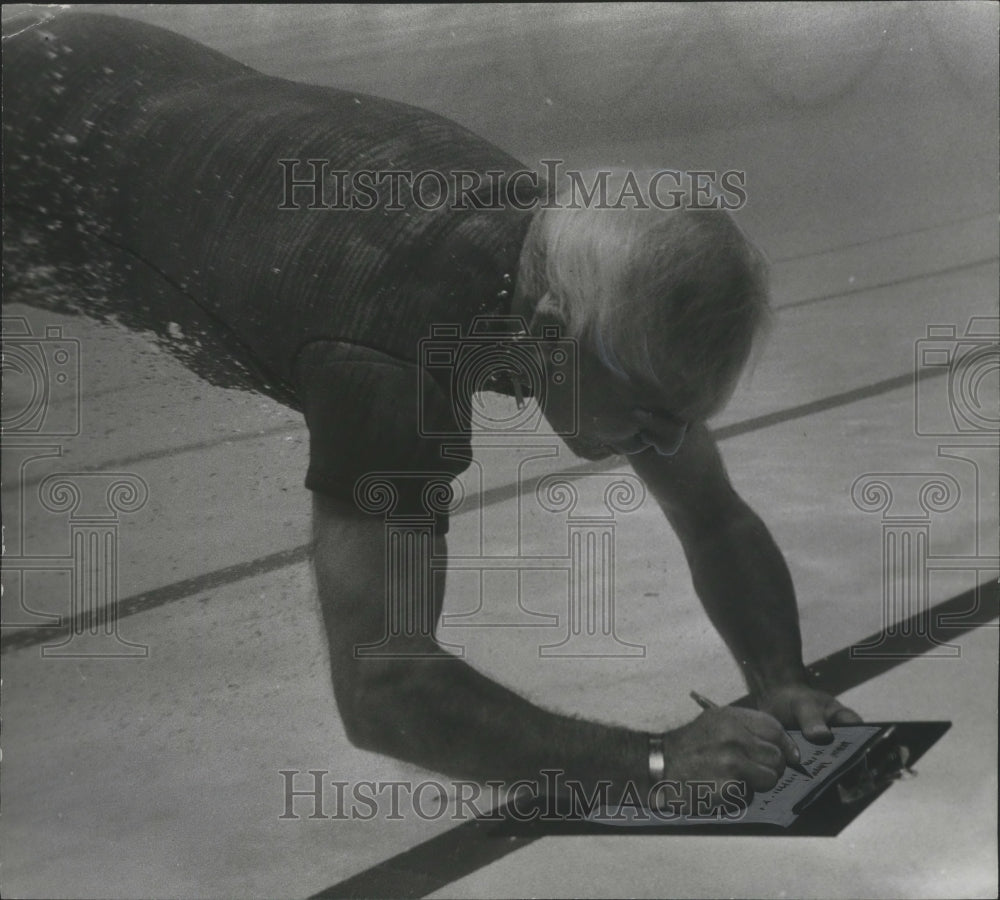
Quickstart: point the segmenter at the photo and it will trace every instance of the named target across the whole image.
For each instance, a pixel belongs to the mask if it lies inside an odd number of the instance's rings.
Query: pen
[[[704,710],[718,708],[717,704],[693,690],[689,693],[692,698]],[[787,763],[787,767],[811,779],[813,775],[800,763]]]

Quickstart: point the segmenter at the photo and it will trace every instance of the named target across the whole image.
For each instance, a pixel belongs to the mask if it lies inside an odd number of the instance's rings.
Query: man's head
[[[545,413],[556,430],[565,431],[574,388],[579,398],[579,435],[566,441],[579,456],[598,457],[612,450],[631,454],[652,443],[663,454],[674,450],[685,423],[703,420],[721,409],[733,391],[769,312],[765,261],[727,213],[721,210],[608,208],[547,208],[536,213],[521,255],[516,304],[532,316],[532,331],[537,334],[543,325],[559,324],[564,334],[578,340],[578,384],[549,390]]]

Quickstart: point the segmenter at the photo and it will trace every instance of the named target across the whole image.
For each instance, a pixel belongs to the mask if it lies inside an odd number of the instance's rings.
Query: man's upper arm
[[[298,358],[297,377],[310,436],[310,455],[306,486],[313,492],[314,561],[321,606],[330,643],[332,669],[339,702],[348,701],[371,680],[380,681],[393,666],[368,657],[359,665],[358,647],[376,645],[388,636],[391,622],[398,620],[420,624],[412,635],[393,635],[394,642],[416,643],[421,653],[434,653],[433,626],[439,614],[442,579],[429,575],[430,555],[445,556],[448,515],[427,508],[427,487],[447,482],[468,463],[441,455],[442,446],[468,447],[468,437],[457,432],[445,440],[434,434],[446,429],[444,393],[421,374],[417,367],[369,348],[333,341],[318,341],[306,346]],[[434,522],[434,541],[416,541],[421,556],[404,555],[408,565],[416,566],[389,584],[387,545],[389,528],[401,516],[411,523]],[[406,586],[433,584],[432,596]]]
[[[640,476],[663,510],[684,544],[708,537],[721,525],[745,509],[745,505],[732,487],[716,443],[707,426],[699,423],[691,425],[680,449],[672,456],[660,456],[653,447],[628,457],[636,473]]]
[[[432,548],[425,543],[421,555],[410,557],[407,577],[391,586],[386,564],[387,529],[376,518],[359,513],[351,502],[313,492],[314,563],[322,615],[329,644],[329,660],[336,701],[350,740],[358,746],[378,748],[385,715],[391,713],[391,705],[381,701],[392,696],[403,680],[412,683],[416,675],[414,657],[439,659],[448,656],[435,642],[433,632],[443,601],[443,581],[429,572],[430,556],[446,557],[447,549],[444,535],[435,536]],[[431,585],[431,591],[405,590],[406,583]],[[399,629],[402,623],[415,623],[416,627]]]
[[[416,590],[407,594],[398,585],[392,586],[387,582],[386,555],[387,529],[377,518],[361,514],[348,502],[313,492],[314,561],[323,613],[327,617],[335,667],[350,666],[358,646],[376,644],[385,638],[395,615],[390,608],[390,597],[409,609],[396,611],[409,621],[426,623],[422,633],[416,627],[410,638],[421,643],[430,643],[439,612],[440,591],[428,595]],[[422,570],[428,568],[432,556],[444,557],[447,552],[445,537],[438,534],[419,557],[407,557],[407,563]],[[416,580],[431,584],[436,589],[442,586],[425,571]],[[431,604],[422,610],[416,608],[422,604]],[[407,575],[417,576],[416,570]]]

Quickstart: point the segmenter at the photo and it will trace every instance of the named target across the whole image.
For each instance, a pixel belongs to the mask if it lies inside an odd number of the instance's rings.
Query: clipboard
[[[492,833],[498,836],[601,835],[637,836],[646,835],[817,837],[835,837],[898,780],[915,774],[914,765],[951,727],[950,721],[916,721],[912,722],[865,722],[875,730],[830,777],[820,779],[793,807],[794,820],[785,826],[767,822],[715,821],[700,824],[663,822],[650,817],[639,823],[621,822],[616,824],[582,815],[542,815],[548,801],[544,796],[537,799],[538,816],[525,815],[523,805],[517,816],[501,815]]]

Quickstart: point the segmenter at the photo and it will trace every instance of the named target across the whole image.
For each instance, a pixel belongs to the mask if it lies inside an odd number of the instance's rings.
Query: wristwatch
[[[662,734],[649,734],[649,767],[650,787],[664,780],[665,770],[664,741]]]

